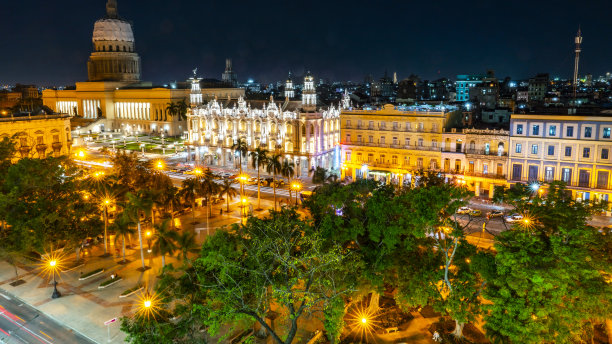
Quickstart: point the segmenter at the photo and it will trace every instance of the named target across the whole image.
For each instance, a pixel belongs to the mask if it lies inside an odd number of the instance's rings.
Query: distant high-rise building
[[[232,67],[232,60],[228,58],[226,60],[226,67],[224,72],[222,75],[222,81],[232,85],[232,87],[236,87],[237,83],[237,77],[236,73],[233,72]]]
[[[457,79],[455,83],[456,89],[456,101],[470,101],[470,89],[483,82],[482,81],[487,75],[457,75]]]
[[[291,72],[289,72],[288,79],[286,80],[284,93],[286,98],[288,98],[290,99],[295,97],[295,94],[293,82]]]
[[[539,73],[533,78],[529,78],[528,94],[528,98],[530,102],[538,102],[543,100],[546,94],[548,88],[549,80],[549,73]]]
[[[580,57],[582,39],[581,32],[580,27],[575,38],[575,64],[574,68],[573,85],[573,95],[575,99],[576,97],[576,91],[578,79],[579,61],[579,55]]]

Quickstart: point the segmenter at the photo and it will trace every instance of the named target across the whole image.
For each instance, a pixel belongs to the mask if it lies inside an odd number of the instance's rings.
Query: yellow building
[[[441,154],[442,132],[447,119],[447,114],[443,112],[410,111],[388,104],[377,110],[342,110],[340,117],[341,121],[342,160],[343,158],[342,179],[349,175],[353,180],[372,177],[377,180],[402,184],[406,180],[410,180],[413,172],[420,170],[440,170]]]
[[[451,129],[451,131],[443,133],[443,147],[442,151],[443,171],[447,177],[452,178],[463,183],[478,196],[484,196],[493,197],[495,186],[507,186],[506,176],[508,157],[509,134],[508,130],[482,129]]]
[[[608,200],[612,194],[612,116],[550,115],[526,114],[512,114],[511,119],[511,131],[509,153],[509,183],[513,184],[521,182],[544,184],[553,181],[562,181],[566,183],[571,191],[574,198],[581,200],[600,199]]]
[[[70,124],[70,119],[68,115],[44,115],[32,116],[25,115],[19,116],[4,117],[0,118],[0,141],[6,136],[15,140],[19,156],[16,158],[44,158],[51,155],[57,156],[70,154],[71,141]]]

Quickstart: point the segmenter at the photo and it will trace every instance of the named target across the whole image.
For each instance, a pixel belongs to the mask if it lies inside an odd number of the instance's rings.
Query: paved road
[[[62,344],[81,343],[86,344],[95,343],[78,334],[74,333],[72,330],[60,325],[55,321],[31,307],[23,303],[4,294],[0,293],[0,343],[12,344],[17,343],[50,344],[55,343]]]

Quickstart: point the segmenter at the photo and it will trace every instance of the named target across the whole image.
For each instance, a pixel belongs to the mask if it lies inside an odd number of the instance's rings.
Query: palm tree
[[[273,186],[274,200],[274,207],[275,211],[277,210],[276,197],[276,173],[280,173],[282,166],[281,161],[280,163],[282,157],[279,153],[275,154],[271,157],[267,159],[267,171],[268,173],[272,173],[273,177],[273,181],[272,182]]]
[[[257,210],[261,210],[260,183],[260,166],[267,164],[268,155],[267,157],[268,151],[264,148],[258,147],[254,151],[250,153],[252,160],[252,167],[257,170],[257,186],[258,206]]]
[[[314,171],[312,177],[312,182],[315,184],[321,184],[325,183],[328,179],[329,178],[326,169],[325,169],[321,167],[317,167]]]
[[[151,215],[151,210],[153,206],[153,200],[150,191],[146,190],[138,190],[135,194],[130,192],[126,194],[128,201],[128,211],[132,219],[136,219],[138,226],[138,232],[140,248],[142,267],[143,271],[147,269],[145,265],[144,258],[142,235],[141,226],[141,213],[145,218]]]
[[[219,190],[220,186],[215,182],[215,176],[212,171],[208,168],[199,179],[198,184],[198,188],[199,194],[205,198],[207,206],[208,213],[207,215],[209,219],[212,209],[211,200],[212,196],[219,194]]]
[[[234,152],[239,154],[239,160],[240,164],[239,169],[240,174],[242,174],[242,157],[247,155],[248,149],[248,145],[246,141],[242,138],[238,138],[236,142],[231,146],[231,148]]]
[[[234,180],[228,178],[224,178],[223,183],[220,185],[219,194],[222,198],[224,196],[226,197],[227,205],[227,212],[229,213],[230,210],[229,205],[230,200],[237,195],[236,191],[233,187]]]
[[[161,254],[162,258],[162,268],[165,267],[165,256],[167,255],[171,256],[177,249],[176,241],[178,237],[178,233],[168,228],[168,226],[170,219],[165,219],[162,223],[155,226],[154,243],[153,250],[154,248],[154,254]]]
[[[182,187],[179,192],[180,197],[187,203],[191,205],[192,209],[192,213],[193,223],[191,224],[195,224],[195,213],[196,199],[198,198],[199,186],[199,182],[194,178],[189,178],[182,181]]]
[[[167,188],[163,194],[163,203],[170,215],[173,230],[175,228],[174,217],[175,211],[181,207],[181,199],[179,191],[177,187],[171,185]]]
[[[132,220],[128,214],[124,212],[113,224],[113,229],[116,235],[115,242],[116,243],[118,237],[121,236],[122,240],[122,247],[123,263],[126,263],[126,255],[125,251],[126,247],[126,235],[132,235],[135,231],[132,225],[134,224]]]
[[[200,250],[195,240],[195,233],[185,231],[178,235],[176,241],[178,248],[178,253],[177,258],[184,261],[184,260],[188,259],[188,253],[196,253]]]
[[[295,164],[291,161],[287,159],[285,159],[281,167],[281,175],[285,177],[290,181],[292,176],[294,175],[294,170]],[[289,185],[289,195],[290,193],[289,203],[291,203],[292,193],[291,187]]]

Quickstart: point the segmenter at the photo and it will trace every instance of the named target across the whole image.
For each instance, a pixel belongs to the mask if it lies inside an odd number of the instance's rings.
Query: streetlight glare
[[[150,300],[146,300],[144,303],[144,307],[149,308],[151,307],[151,302]]]
[[[51,260],[49,263],[49,264],[51,267],[55,267],[57,263],[57,261],[55,260]]]
[[[364,324],[368,323],[367,322],[367,317],[366,319],[365,317],[361,319],[361,322]]]

